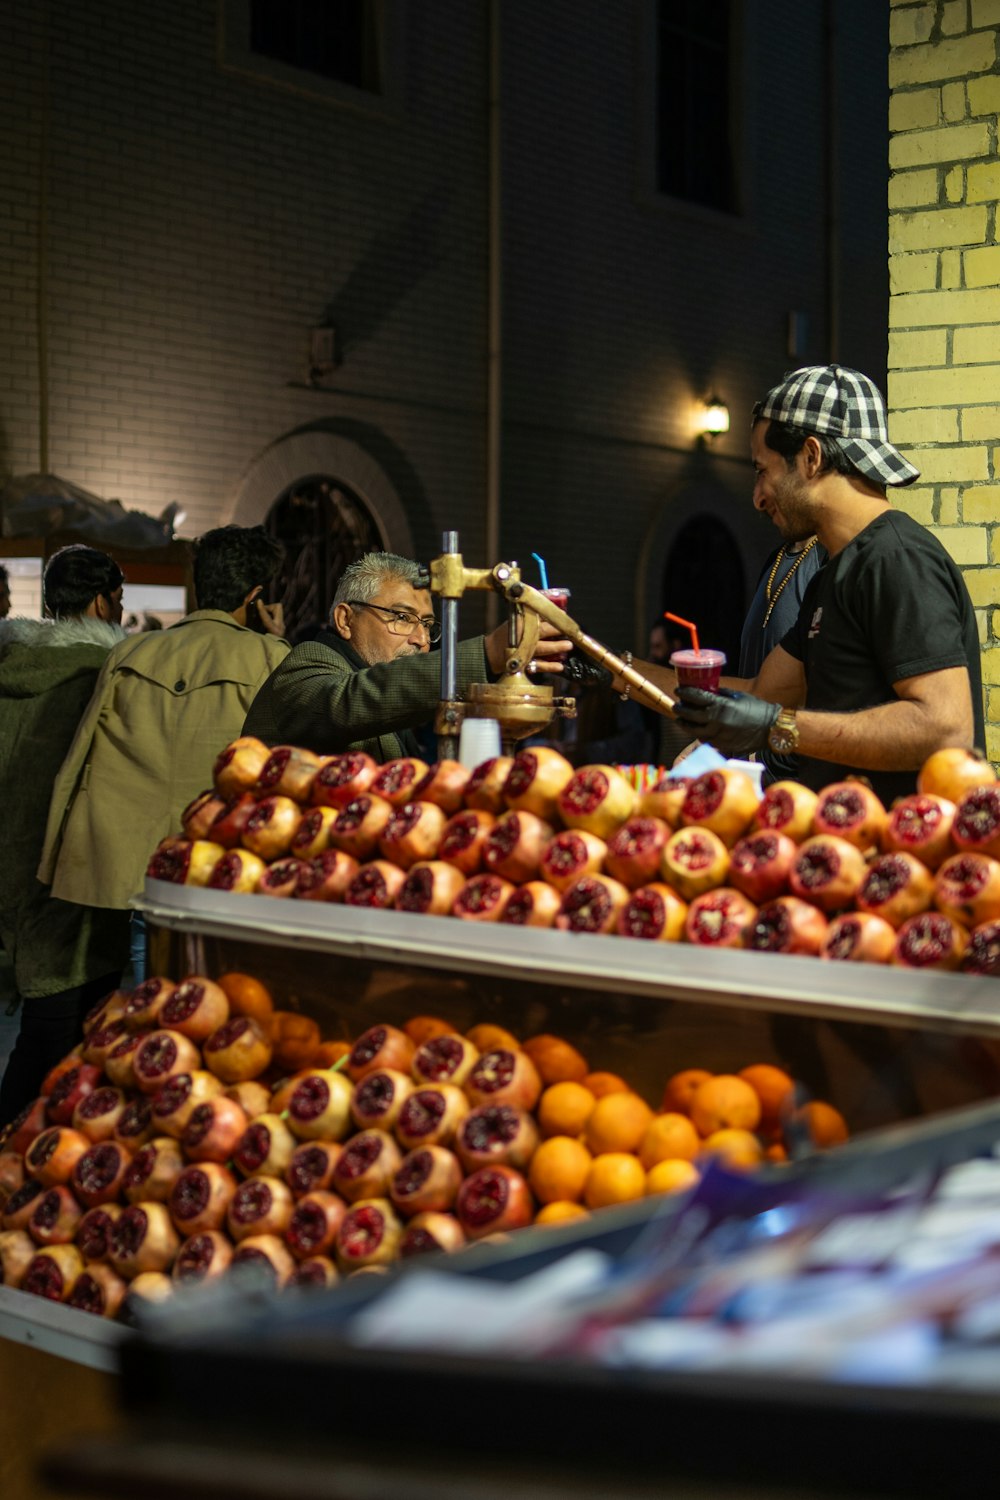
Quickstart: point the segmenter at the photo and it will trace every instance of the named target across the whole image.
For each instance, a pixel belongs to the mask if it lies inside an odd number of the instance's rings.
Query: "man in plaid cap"
[[[962,575],[940,543],[909,516],[890,507],[885,489],[912,483],[919,473],[888,441],[884,401],[875,383],[859,372],[834,364],[794,370],[753,409],[751,447],[755,472],[754,505],[767,514],[786,543],[817,535],[829,558],[807,587],[797,623],[769,654],[754,681],[727,680],[720,694],[679,687],[678,717],[686,727],[730,757],[765,749],[799,756],[798,778],[815,789],[853,773],[864,774],[885,802],[914,791],[916,769],[937,748],[984,743],[979,639],[973,609]]]

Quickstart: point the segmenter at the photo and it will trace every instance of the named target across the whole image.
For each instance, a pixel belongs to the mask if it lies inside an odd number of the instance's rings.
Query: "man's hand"
[[[678,722],[728,757],[743,757],[766,746],[769,732],[780,712],[780,705],[768,702],[748,694],[722,689],[714,693],[698,688],[682,686],[677,689],[678,706],[676,716]]]
[[[282,602],[277,602],[271,605],[265,604],[259,596],[254,602],[264,632],[279,637],[283,637],[285,628]]]
[[[562,672],[563,662],[573,648],[571,642],[560,635],[558,629],[547,621],[539,620],[539,637],[531,665],[532,670],[550,673]],[[506,620],[485,638],[485,650],[490,669],[497,677],[502,673],[506,657],[508,637],[508,626]]]

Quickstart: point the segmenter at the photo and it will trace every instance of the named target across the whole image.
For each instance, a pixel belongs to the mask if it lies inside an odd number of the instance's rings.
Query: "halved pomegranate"
[[[567,827],[586,830],[606,840],[617,827],[633,815],[638,795],[629,781],[611,765],[586,765],[577,770],[559,795],[557,804],[560,816]]]
[[[465,920],[478,921],[500,921],[516,887],[510,882],[493,873],[481,873],[467,880],[456,897],[452,907],[452,915]]]
[[[181,1245],[171,1272],[173,1279],[179,1282],[198,1282],[212,1280],[224,1274],[232,1263],[233,1247],[228,1238],[219,1231],[207,1231],[200,1234],[193,1234]]]
[[[483,851],[483,863],[487,871],[513,883],[519,883],[538,877],[543,854],[554,833],[553,827],[532,813],[511,811],[501,817],[486,838]]]
[[[413,800],[397,807],[385,827],[379,840],[379,848],[384,858],[405,870],[419,861],[435,859],[447,822],[444,811],[436,803]]]
[[[950,857],[938,870],[934,883],[934,905],[946,915],[970,928],[1000,917],[1000,861],[984,853],[968,851]]]
[[[466,1093],[474,1106],[508,1103],[527,1111],[534,1110],[542,1091],[543,1085],[538,1069],[528,1054],[519,1049],[496,1047],[482,1054],[468,1078],[465,1087]]]
[[[729,882],[758,904],[772,900],[787,891],[791,871],[797,852],[796,844],[785,834],[768,830],[752,833],[740,840],[732,850],[729,874]]]
[[[663,819],[649,816],[638,816],[629,819],[612,834],[608,842],[605,863],[607,873],[633,891],[656,879],[660,871],[662,856],[672,829]]]
[[[713,831],[731,849],[746,832],[758,808],[761,799],[752,778],[743,771],[723,766],[705,773],[695,779],[688,788],[681,809],[681,825],[690,827],[694,825]]]
[[[468,808],[499,814],[505,807],[502,792],[514,758],[507,756],[489,758],[474,769],[465,790],[465,803]]]
[[[396,910],[428,915],[449,915],[454,902],[466,881],[460,869],[446,861],[438,859],[416,863],[409,870],[397,896]]]
[[[879,857],[872,862],[862,880],[857,892],[856,901],[859,910],[881,916],[897,929],[906,920],[931,906],[935,888],[934,876],[913,854],[897,851]]]
[[[396,1258],[402,1233],[402,1226],[389,1199],[373,1199],[356,1203],[344,1217],[337,1235],[336,1252],[338,1263],[343,1271],[350,1272],[371,1266],[387,1264]]]
[[[429,770],[427,762],[415,757],[401,757],[388,762],[380,768],[371,784],[371,793],[383,798],[396,808],[412,800],[416,786]]]
[[[438,1145],[450,1145],[462,1120],[469,1112],[469,1102],[462,1090],[450,1083],[416,1089],[405,1101],[396,1122],[396,1136],[403,1149],[408,1152],[423,1146]]]
[[[994,977],[1000,976],[1000,920],[991,920],[983,923],[974,928],[970,935],[969,944],[963,957],[961,965],[963,972]]]
[[[869,785],[860,780],[850,779],[826,786],[819,794],[813,818],[813,831],[815,835],[831,835],[841,838],[863,851],[880,844],[887,821],[886,809]]]
[[[984,854],[1000,859],[1000,785],[994,784],[967,791],[959,801],[952,827],[952,839],[957,850]]]
[[[554,822],[557,812],[558,798],[574,775],[573,765],[552,747],[538,746],[522,750],[516,755],[503,787],[502,795],[507,807],[516,811],[530,812],[546,822]]]
[[[661,862],[661,874],[664,880],[688,902],[705,891],[721,886],[726,882],[730,866],[729,850],[717,834],[706,828],[686,827],[673,832],[665,847]]]
[[[559,893],[545,881],[529,881],[513,890],[506,902],[500,916],[500,922],[512,925],[540,927],[553,927],[561,903]]]
[[[687,790],[694,778],[686,776],[672,776],[668,774],[660,777],[653,787],[640,793],[636,808],[636,815],[643,818],[651,817],[663,820],[671,830],[676,830],[680,825],[681,811]]]
[[[455,760],[446,758],[431,765],[426,774],[414,789],[414,800],[428,801],[437,804],[449,818],[461,809],[465,790],[471,776],[471,770]]]
[[[339,1230],[349,1206],[334,1192],[318,1188],[300,1197],[294,1207],[285,1236],[286,1243],[299,1261],[333,1250]]]
[[[807,840],[800,848],[790,873],[789,882],[793,894],[816,905],[826,912],[839,911],[852,904],[866,872],[865,858],[857,846],[837,836],[819,835]]]
[[[302,803],[309,801],[313,782],[323,763],[323,758],[308,749],[292,746],[278,746],[273,748],[261,771],[257,784],[257,790],[267,795],[281,795]]]
[[[490,1234],[521,1228],[531,1223],[534,1216],[534,1202],[526,1180],[517,1170],[505,1166],[490,1166],[479,1170],[466,1178],[461,1187],[456,1202],[456,1213],[463,1230],[470,1239],[479,1239]]]
[[[454,815],[447,823],[438,850],[438,858],[456,866],[466,877],[478,873],[482,867],[482,854],[486,839],[496,822],[496,815],[482,809],[469,809]]]
[[[411,1066],[415,1049],[412,1038],[399,1028],[381,1022],[365,1030],[355,1041],[347,1063],[347,1073],[356,1084],[369,1073],[386,1068],[408,1073]]]
[[[232,741],[216,758],[213,768],[213,780],[216,788],[224,798],[233,798],[256,787],[259,776],[271,753],[270,748],[254,737],[246,736]]]
[[[416,1215],[405,1228],[400,1245],[400,1259],[409,1259],[415,1256],[433,1252],[453,1252],[463,1247],[466,1242],[466,1237],[459,1222],[452,1214],[428,1211]]]
[[[390,1068],[381,1068],[365,1074],[354,1090],[350,1106],[352,1119],[359,1129],[377,1128],[390,1131],[394,1126],[404,1103],[414,1088],[413,1080],[399,1070]]]
[[[452,1208],[462,1179],[462,1167],[456,1155],[444,1146],[433,1144],[414,1149],[403,1159],[390,1185],[390,1196],[397,1209],[407,1215],[433,1210],[442,1211]]]
[[[701,946],[735,948],[746,946],[746,939],[757,913],[757,908],[742,892],[733,888],[722,887],[696,897],[690,906],[685,924],[685,931],[688,942]]]
[[[925,912],[907,920],[898,931],[893,961],[897,965],[922,969],[953,970],[959,967],[968,944],[968,933],[956,922],[939,912]]]
[[[835,961],[861,961],[879,963],[890,963],[895,949],[896,931],[883,917],[864,912],[843,914],[832,921],[821,951],[821,957]]]
[[[647,940],[679,941],[683,938],[688,906],[669,885],[659,882],[653,882],[632,892],[619,916],[617,931],[622,936]]]
[[[563,892],[576,880],[585,875],[598,873],[602,868],[608,847],[603,840],[585,830],[570,830],[555,834],[544,849],[538,873],[558,891]]]
[[[479,1050],[466,1038],[456,1033],[450,1033],[430,1038],[417,1049],[412,1060],[412,1074],[418,1084],[452,1083],[462,1086],[480,1058]]]
[[[310,795],[314,804],[336,808],[344,808],[356,798],[366,793],[379,771],[379,766],[373,757],[364,752],[352,751],[331,757],[320,767],[312,783]]]
[[[511,1104],[482,1104],[470,1112],[461,1123],[455,1141],[455,1151],[467,1173],[492,1165],[506,1165],[519,1169],[526,1168],[539,1142],[539,1130],[530,1112]]]
[[[747,934],[746,946],[754,951],[806,955],[814,955],[820,952],[828,930],[827,918],[811,903],[790,895],[782,895],[763,905],[759,908]]]
[[[753,829],[784,834],[796,843],[801,843],[811,835],[814,814],[818,799],[814,791],[797,782],[785,780],[772,783],[765,791],[753,820]]]
[[[957,808],[955,804],[940,796],[919,793],[898,800],[891,809],[883,835],[883,846],[887,852],[900,851],[915,855],[928,869],[936,870],[952,851],[951,832]]]
[[[164,1202],[144,1200],[140,1203],[133,1203],[118,1217],[112,1229],[109,1248],[109,1260],[116,1272],[127,1280],[147,1271],[168,1271],[181,1244]]]
[[[330,835],[337,818],[337,811],[331,806],[316,806],[304,813],[298,829],[292,841],[290,852],[292,856],[309,861],[322,854],[330,848]]]
[[[384,798],[366,793],[355,798],[340,811],[329,833],[330,843],[360,861],[368,859],[377,850],[379,837],[392,815],[392,805]]]
[[[917,792],[937,795],[957,804],[966,793],[977,788],[994,784],[997,779],[991,763],[980,751],[961,747],[947,747],[933,753],[924,763],[917,775]]]
[[[228,1209],[237,1190],[237,1180],[223,1164],[212,1162],[200,1162],[188,1166],[179,1174],[172,1188],[168,1204],[171,1217],[181,1233],[187,1236],[221,1230],[226,1222]]]
[[[299,871],[295,896],[300,900],[331,902],[342,902],[351,882],[359,872],[360,867],[356,859],[339,849],[328,848],[307,860],[304,870]]]
[[[331,1185],[333,1191],[346,1201],[353,1202],[364,1198],[381,1197],[388,1193],[390,1184],[402,1161],[400,1150],[394,1138],[383,1130],[371,1129],[359,1132],[345,1144],[335,1165]]]
[[[344,893],[344,905],[372,909],[388,909],[394,905],[405,878],[404,870],[384,859],[377,859],[363,865],[347,886]]]
[[[577,880],[564,891],[559,911],[553,924],[560,930],[588,933],[612,933],[616,930],[619,917],[629,898],[629,891],[624,885],[608,876],[588,875]]]

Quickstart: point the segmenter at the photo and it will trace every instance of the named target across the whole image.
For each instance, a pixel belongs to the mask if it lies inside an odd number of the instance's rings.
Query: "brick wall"
[[[890,136],[889,227],[890,271],[889,397],[891,434],[922,471],[918,484],[892,498],[935,532],[963,570],[977,613],[983,650],[988,754],[1000,762],[1000,280],[998,120],[1000,113],[1000,0],[893,0],[890,21]]]

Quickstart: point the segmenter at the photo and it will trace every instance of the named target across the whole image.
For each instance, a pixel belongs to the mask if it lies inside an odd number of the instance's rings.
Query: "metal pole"
[[[441,620],[442,624],[440,698],[443,703],[453,702],[457,695],[458,599],[444,598],[441,604]],[[438,736],[438,759],[457,759],[458,736],[453,733]],[[459,550],[458,531],[447,531],[442,534],[442,553],[455,555]]]

